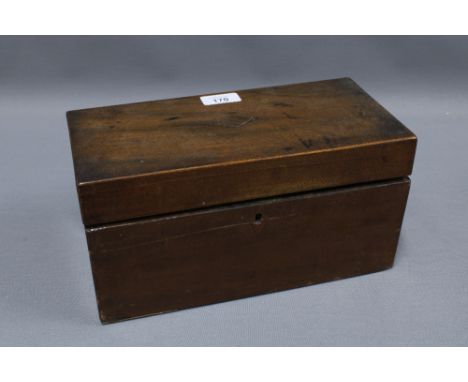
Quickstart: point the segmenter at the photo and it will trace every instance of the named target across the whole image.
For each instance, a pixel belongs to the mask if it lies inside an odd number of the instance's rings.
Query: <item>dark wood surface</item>
[[[237,91],[243,102],[204,107],[198,96],[74,111],[67,113],[80,204],[84,223],[89,226],[267,197],[407,176],[411,173],[416,143],[416,137],[354,82],[349,78],[259,89]]]
[[[101,321],[106,323],[303,286],[383,270],[392,267],[410,184],[408,178],[390,181],[235,204],[226,206],[86,229]]]

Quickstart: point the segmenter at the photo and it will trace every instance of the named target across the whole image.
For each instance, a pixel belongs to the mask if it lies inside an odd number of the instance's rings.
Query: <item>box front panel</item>
[[[106,323],[277,291],[379,271],[392,266],[409,189],[409,179],[398,180],[256,201],[209,209],[88,229],[87,235],[101,320]]]

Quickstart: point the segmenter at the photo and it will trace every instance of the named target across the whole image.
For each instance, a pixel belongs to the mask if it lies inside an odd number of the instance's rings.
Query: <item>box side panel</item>
[[[267,160],[253,161],[221,166],[193,168],[182,171],[154,174],[143,177],[132,177],[79,185],[79,192],[84,224],[88,226],[121,221],[148,216],[152,216],[274,196],[397,178],[411,175],[416,144],[416,139],[406,139],[377,144],[310,153],[296,156],[286,156]]]
[[[409,188],[409,180],[402,180],[366,185],[247,203],[164,217],[119,224],[86,230],[101,320],[106,323],[293,288],[382,270],[392,266]]]

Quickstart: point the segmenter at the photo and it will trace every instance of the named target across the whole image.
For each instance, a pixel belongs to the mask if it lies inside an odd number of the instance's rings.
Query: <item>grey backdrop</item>
[[[270,37],[266,38],[210,37],[105,37],[0,37],[0,345],[359,345],[468,345],[468,38],[364,37]],[[80,218],[64,111],[73,109],[263,86],[327,79],[349,75],[418,135],[419,141],[410,196],[394,268],[381,273],[289,291],[105,326],[99,324],[85,238]]]

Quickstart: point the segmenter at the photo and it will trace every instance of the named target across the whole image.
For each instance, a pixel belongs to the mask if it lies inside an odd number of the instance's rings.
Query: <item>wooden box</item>
[[[408,194],[417,138],[350,78],[333,80],[240,91],[203,97],[198,96],[72,111],[67,113],[79,200],[88,243],[101,322],[106,323],[308,285],[383,270],[392,266]]]

